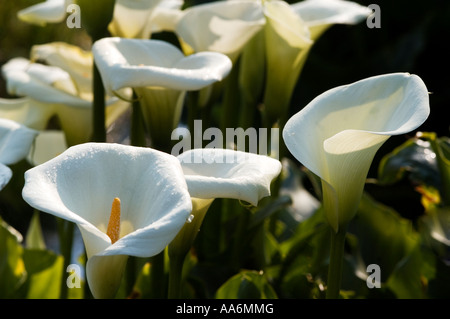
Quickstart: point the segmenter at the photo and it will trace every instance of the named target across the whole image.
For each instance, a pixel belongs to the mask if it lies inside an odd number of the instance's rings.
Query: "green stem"
[[[221,108],[222,108],[221,120],[220,127],[222,132],[226,132],[226,128],[232,128],[239,124],[237,116],[240,102],[240,99],[238,83],[238,77],[239,73],[238,64],[236,63],[233,67],[230,73],[226,79],[224,79],[224,94]]]
[[[140,102],[135,92],[133,92],[132,112],[131,125],[131,133],[130,135],[131,145],[136,146],[145,147],[146,145],[145,130],[142,112]]]
[[[99,71],[94,60],[93,77],[93,134],[92,138],[93,142],[106,142],[105,114],[105,92],[101,76]]]
[[[174,254],[170,256],[169,278],[168,295],[168,299],[179,299],[181,296],[181,290],[182,274],[185,256],[187,255],[183,254]]]
[[[71,263],[72,248],[73,242],[74,227],[74,223],[64,220],[58,218],[58,231],[60,243],[60,250],[64,260],[63,265],[63,273],[66,274],[67,268]],[[60,299],[68,299],[68,288],[66,280],[62,280],[61,285]]]
[[[247,246],[245,245],[246,241],[245,241],[248,230],[249,218],[250,218],[249,211],[239,204],[240,203],[236,200],[229,203],[234,210],[239,210],[236,228],[234,232],[235,235],[231,253],[231,257],[230,260],[232,268],[238,270],[241,264],[244,250]]]
[[[191,133],[194,132],[194,120],[198,119],[199,115],[199,105],[198,107],[199,92],[197,91],[189,91],[187,95],[187,103],[188,113],[187,117],[188,117],[187,121],[188,127]]]
[[[340,288],[342,276],[342,271],[344,251],[346,232],[346,228],[340,228],[337,233],[332,229],[331,232],[331,240],[330,259],[328,273],[328,279],[326,295],[327,299],[339,299]]]
[[[151,271],[150,276],[152,296],[153,298],[160,299],[166,298],[166,284],[164,267],[165,259],[165,251],[163,251],[158,254],[152,257],[151,258]]]

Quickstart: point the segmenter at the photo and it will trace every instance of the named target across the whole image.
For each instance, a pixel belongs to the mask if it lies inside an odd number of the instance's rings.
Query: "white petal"
[[[166,42],[157,40],[147,40],[112,38],[106,38],[96,42],[93,47],[94,56],[106,88],[112,92],[125,87],[141,87],[154,86],[180,90],[198,90],[224,78],[229,72],[231,68],[231,61],[224,55],[217,53],[204,53],[187,57],[174,46]]]
[[[86,107],[91,107],[91,102],[76,96],[76,88],[69,74],[65,71],[59,68],[35,63],[30,63],[26,66],[22,58],[19,63],[17,59],[13,59],[3,66],[2,70],[7,82],[7,89],[10,94],[21,96],[27,96],[41,102],[66,104],[75,106]]]
[[[95,299],[109,299],[114,298],[117,291],[122,281],[122,276],[125,269],[128,256],[124,255],[114,255],[112,256],[94,256],[87,261],[86,268],[86,276],[90,289]]]
[[[194,52],[207,51],[214,51],[226,54],[233,58],[237,55],[246,43],[264,26],[265,20],[262,12],[262,8],[261,4],[255,1],[215,1],[217,2],[208,3],[191,7],[185,10],[176,27],[175,32]]]
[[[72,147],[59,156],[26,172],[23,197],[30,205],[40,210],[68,220],[77,223],[82,231],[88,257],[95,255],[129,255],[148,257],[158,253],[170,242],[185,222],[192,209],[191,201],[180,165],[176,158],[168,154],[145,148],[140,148],[116,144],[106,144],[88,143]],[[129,232],[112,245],[106,232],[112,202],[115,197],[119,197],[121,201],[121,227],[126,223]]]
[[[45,25],[47,23],[55,23],[62,22],[66,15],[66,0],[48,0],[37,4],[21,10],[18,13],[18,18],[22,20],[29,23],[41,25]]]
[[[55,112],[53,105],[46,104],[35,101],[29,98],[5,99],[0,98],[0,118],[4,118],[9,119],[31,128],[37,130],[42,130],[46,128],[49,119]]]
[[[316,39],[329,27],[334,24],[356,24],[367,18],[372,12],[372,10],[355,2],[339,0],[306,0],[292,4],[291,7],[303,20],[310,29],[312,39]]]
[[[28,153],[33,142],[38,132],[34,130],[28,128],[13,121],[5,119],[0,119],[0,163],[8,165],[13,164],[20,160],[25,158]]]
[[[328,24],[356,24],[367,18],[372,12],[372,10],[365,6],[360,5],[356,2],[339,0],[303,0],[305,1],[298,2],[291,5],[292,9],[303,19],[308,26],[312,26]]]
[[[323,165],[325,162],[323,144],[325,140],[344,130],[360,130],[389,136],[403,134],[417,128],[425,121],[429,114],[429,101],[428,92],[424,83],[418,76],[404,73],[395,73],[372,77],[347,85],[334,88],[318,96],[299,112],[290,118],[283,131],[283,138],[290,152],[303,164],[317,175],[323,177],[325,169]]]
[[[12,176],[12,172],[10,168],[0,163],[0,190],[1,190],[7,185],[10,180]]]
[[[67,145],[64,133],[61,131],[49,130],[39,132],[39,133],[35,139],[35,143],[27,157],[27,160],[34,166],[40,165],[57,156],[64,152],[68,148]]]
[[[34,61],[42,61],[51,66],[57,67],[63,70],[68,74],[75,84],[76,88],[76,92],[80,95],[92,92],[92,77],[93,57],[91,52],[82,50],[78,46],[72,45],[62,42],[55,42],[41,45],[34,45],[31,49],[30,58]]]
[[[143,1],[129,0],[117,0],[114,9],[114,16],[110,26],[109,26],[111,33],[115,36],[127,38],[137,38],[148,39],[151,31],[150,18],[154,9],[155,9],[162,0],[147,0]]]
[[[281,170],[281,163],[277,160],[266,156],[225,149],[195,149],[185,152],[178,156],[182,166],[188,186],[189,191],[192,197],[204,199],[223,198],[232,198],[246,201],[256,206],[261,198],[270,195],[270,185],[273,179],[277,177]]]
[[[297,48],[308,48],[312,43],[308,27],[301,18],[301,17],[296,14],[286,2],[282,1],[270,1],[264,3],[264,13],[268,20],[268,25],[275,30],[275,32],[287,42],[291,46]]]

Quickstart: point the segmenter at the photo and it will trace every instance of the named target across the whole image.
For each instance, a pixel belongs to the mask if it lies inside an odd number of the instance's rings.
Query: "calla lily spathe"
[[[178,9],[183,5],[183,0],[147,0],[143,1],[139,0],[116,0],[114,7],[114,14],[111,22],[108,27],[109,31],[113,36],[148,39],[153,31],[159,31],[158,25],[152,21],[156,16],[159,10],[163,11],[167,9]],[[67,18],[67,6],[76,2],[73,0],[48,0],[18,11],[18,18],[23,21],[31,24],[44,25],[48,23],[61,23]]]
[[[217,1],[210,3],[193,6],[181,12],[177,20],[174,30],[180,40],[181,45],[186,55],[194,53],[192,52],[211,51],[219,52],[228,55],[232,61],[236,60],[239,54],[245,45],[256,33],[262,29],[265,23],[261,2],[249,0],[235,1]]]
[[[333,24],[339,23],[344,24],[356,24],[371,14],[371,10],[350,1],[332,0],[306,0],[290,6],[286,1],[264,1],[264,12],[267,22],[264,29],[265,33],[266,52],[267,60],[266,64],[267,70],[264,98],[266,125],[271,126],[285,114],[289,105],[293,91],[305,62],[314,43],[323,32]]]
[[[270,195],[270,185],[273,179],[278,176],[281,171],[281,163],[277,160],[267,156],[227,149],[213,148],[207,148],[203,149],[196,149],[190,150],[178,155],[187,183],[189,191],[192,197],[204,199],[225,198],[232,198],[242,200],[256,206],[261,198],[265,197]]]
[[[18,18],[21,20],[31,24],[35,24],[43,26],[49,23],[57,23],[62,22],[65,18],[67,14],[66,9],[69,4],[73,3],[73,1],[67,0],[46,0],[46,1],[36,4],[21,10],[18,13]]]
[[[12,176],[12,171],[7,165],[13,164],[26,157],[38,132],[11,120],[4,119],[0,118],[0,191],[9,182]]]
[[[160,30],[156,22],[154,21],[162,11],[171,9],[176,10],[180,8],[183,5],[184,1],[180,0],[148,0],[144,1],[130,0],[116,0],[114,11],[114,17],[109,26],[109,30],[112,36],[128,38],[150,39],[152,33]]]
[[[198,90],[217,81],[222,80],[228,73],[231,67],[231,61],[223,55],[213,52],[205,52],[185,57],[181,51],[170,43],[158,40],[125,39],[114,37],[112,38],[105,38],[94,43],[93,48],[94,57],[102,76],[106,90],[111,93],[125,87],[159,87],[177,90]]]
[[[23,58],[13,58],[2,66],[2,73],[6,80],[8,93],[24,98],[9,100],[2,99],[0,105],[0,115],[16,120],[21,117],[20,123],[27,125],[34,129],[41,130],[45,128],[49,119],[55,115],[59,118],[61,126],[65,133],[68,145],[73,145],[86,142],[90,140],[92,129],[91,117],[92,113],[92,54],[72,45],[57,42],[49,44],[34,46],[31,51],[31,60]],[[116,118],[126,110],[128,104],[114,97],[110,97],[107,101],[107,121],[106,125],[110,125]],[[45,61],[48,65],[31,62],[35,60]],[[12,105],[20,106],[13,109]]]
[[[150,257],[162,251],[175,236],[185,223],[191,212],[192,206],[191,200],[179,161],[173,156],[156,150],[109,143],[88,143],[71,147],[59,156],[26,172],[23,193],[24,200],[35,208],[77,224],[81,232],[88,257],[86,268],[87,280],[95,298],[110,298],[114,296],[121,281],[121,276],[127,260],[127,256]],[[109,226],[113,220],[116,227],[111,235]]]
[[[309,29],[312,40],[316,40],[330,27],[335,24],[357,24],[367,18],[372,12],[372,10],[355,2],[342,0],[305,0],[294,3],[290,5],[291,9],[302,19]]]
[[[186,57],[178,48],[167,42],[156,40],[126,39],[114,37],[112,38],[105,38],[94,43],[93,48],[94,57],[102,78],[106,91],[112,94],[121,88],[133,88],[140,99],[143,115],[154,144],[159,146],[170,142],[171,131],[178,125],[181,114],[184,96],[186,91],[202,89],[226,77],[231,68],[231,62],[227,56],[214,52],[203,52],[191,55]]]
[[[334,88],[318,96],[299,112],[288,120],[283,131],[283,138],[288,149],[297,160],[322,179],[323,203],[329,223],[336,232],[342,227],[345,227],[355,214],[362,194],[366,177],[375,154],[379,148],[390,136],[407,133],[419,127],[429,116],[429,100],[427,88],[419,76],[403,73],[396,73],[371,77],[352,84]]]
[[[216,198],[224,198],[241,200],[257,206],[260,199],[270,195],[270,183],[281,173],[281,163],[276,159],[266,156],[227,149],[211,148],[189,150],[177,156],[180,161],[192,200],[193,206],[192,214],[193,218],[191,222],[185,225],[169,247],[181,254],[186,254],[192,243],[210,206]]]

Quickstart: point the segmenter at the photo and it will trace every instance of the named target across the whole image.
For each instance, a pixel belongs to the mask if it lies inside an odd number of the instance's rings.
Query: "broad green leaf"
[[[330,228],[325,219],[323,208],[319,207],[315,214],[310,217],[299,224],[293,236],[280,244],[280,251],[283,257],[278,278],[280,289],[283,293],[283,298],[310,298],[314,296],[319,296],[323,287],[323,283],[321,279],[326,275],[330,240]]]
[[[419,184],[424,184],[436,187],[440,184],[438,168],[435,155],[430,142],[416,138],[412,138],[407,141],[382,158],[380,162],[378,173],[378,183],[382,185],[386,185],[395,183],[407,176],[413,182]]]
[[[432,148],[435,153],[437,164],[439,170],[441,181],[440,188],[441,196],[442,200],[445,205],[450,205],[450,138],[444,137],[437,138],[435,133],[422,133],[423,138],[426,138],[431,144]]]
[[[32,216],[28,230],[26,236],[26,247],[30,249],[46,249],[46,247],[39,218],[39,212],[35,211]]]
[[[0,298],[10,298],[15,297],[17,291],[23,283],[27,276],[23,259],[22,260],[23,249],[20,243],[22,240],[22,236],[13,228],[0,218],[0,294]]]
[[[33,249],[25,249],[24,251],[23,258],[28,275],[27,280],[21,289],[27,299],[56,299],[60,297],[61,284],[62,284],[63,279],[65,283],[66,278],[63,274],[63,257],[47,250]]]
[[[277,295],[265,276],[262,272],[250,271],[242,271],[232,277],[219,288],[216,293],[216,299],[270,299],[277,298]]]
[[[350,226],[349,232],[357,237],[360,250],[361,257],[365,265],[376,264],[380,266],[381,272],[381,283],[386,282],[391,274],[400,267],[401,263],[410,256],[416,247],[419,241],[419,235],[413,228],[411,221],[401,217],[398,213],[389,207],[375,201],[365,193],[360,203],[358,212]]]
[[[395,293],[396,297],[400,299],[417,299],[426,297],[426,288],[424,282],[426,278],[425,274],[423,274],[424,256],[421,251],[419,243],[413,249],[397,266],[387,281],[386,286]]]

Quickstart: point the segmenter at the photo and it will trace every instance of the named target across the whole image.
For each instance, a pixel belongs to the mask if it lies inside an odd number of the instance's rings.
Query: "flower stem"
[[[93,102],[93,133],[92,140],[95,142],[106,142],[105,113],[105,92],[103,84],[100,73],[94,61],[93,80],[93,95],[94,93]]]
[[[166,280],[164,268],[165,260],[165,251],[163,251],[158,254],[152,257],[151,258],[151,269],[150,278],[152,287],[151,288],[152,294],[152,298],[157,299],[165,299],[167,290],[166,289]]]
[[[68,267],[71,262],[72,251],[74,228],[74,223],[61,219],[57,219],[58,227],[58,232],[60,243],[60,250],[64,260],[63,265],[63,273],[66,273]],[[68,299],[68,287],[65,280],[62,280],[61,285],[60,299]]]
[[[168,291],[168,299],[177,299],[181,297],[181,292],[182,274],[185,256],[187,255],[183,254],[174,254],[170,256],[169,280]]]
[[[328,273],[328,279],[326,295],[326,299],[338,299],[339,297],[340,288],[342,275],[342,271],[346,230],[345,228],[340,228],[336,233],[332,228],[331,233],[331,240],[330,259]]]
[[[146,145],[145,130],[142,112],[140,102],[135,92],[133,92],[132,112],[131,127],[131,135],[130,137],[131,141],[131,145],[136,146],[145,147]]]

